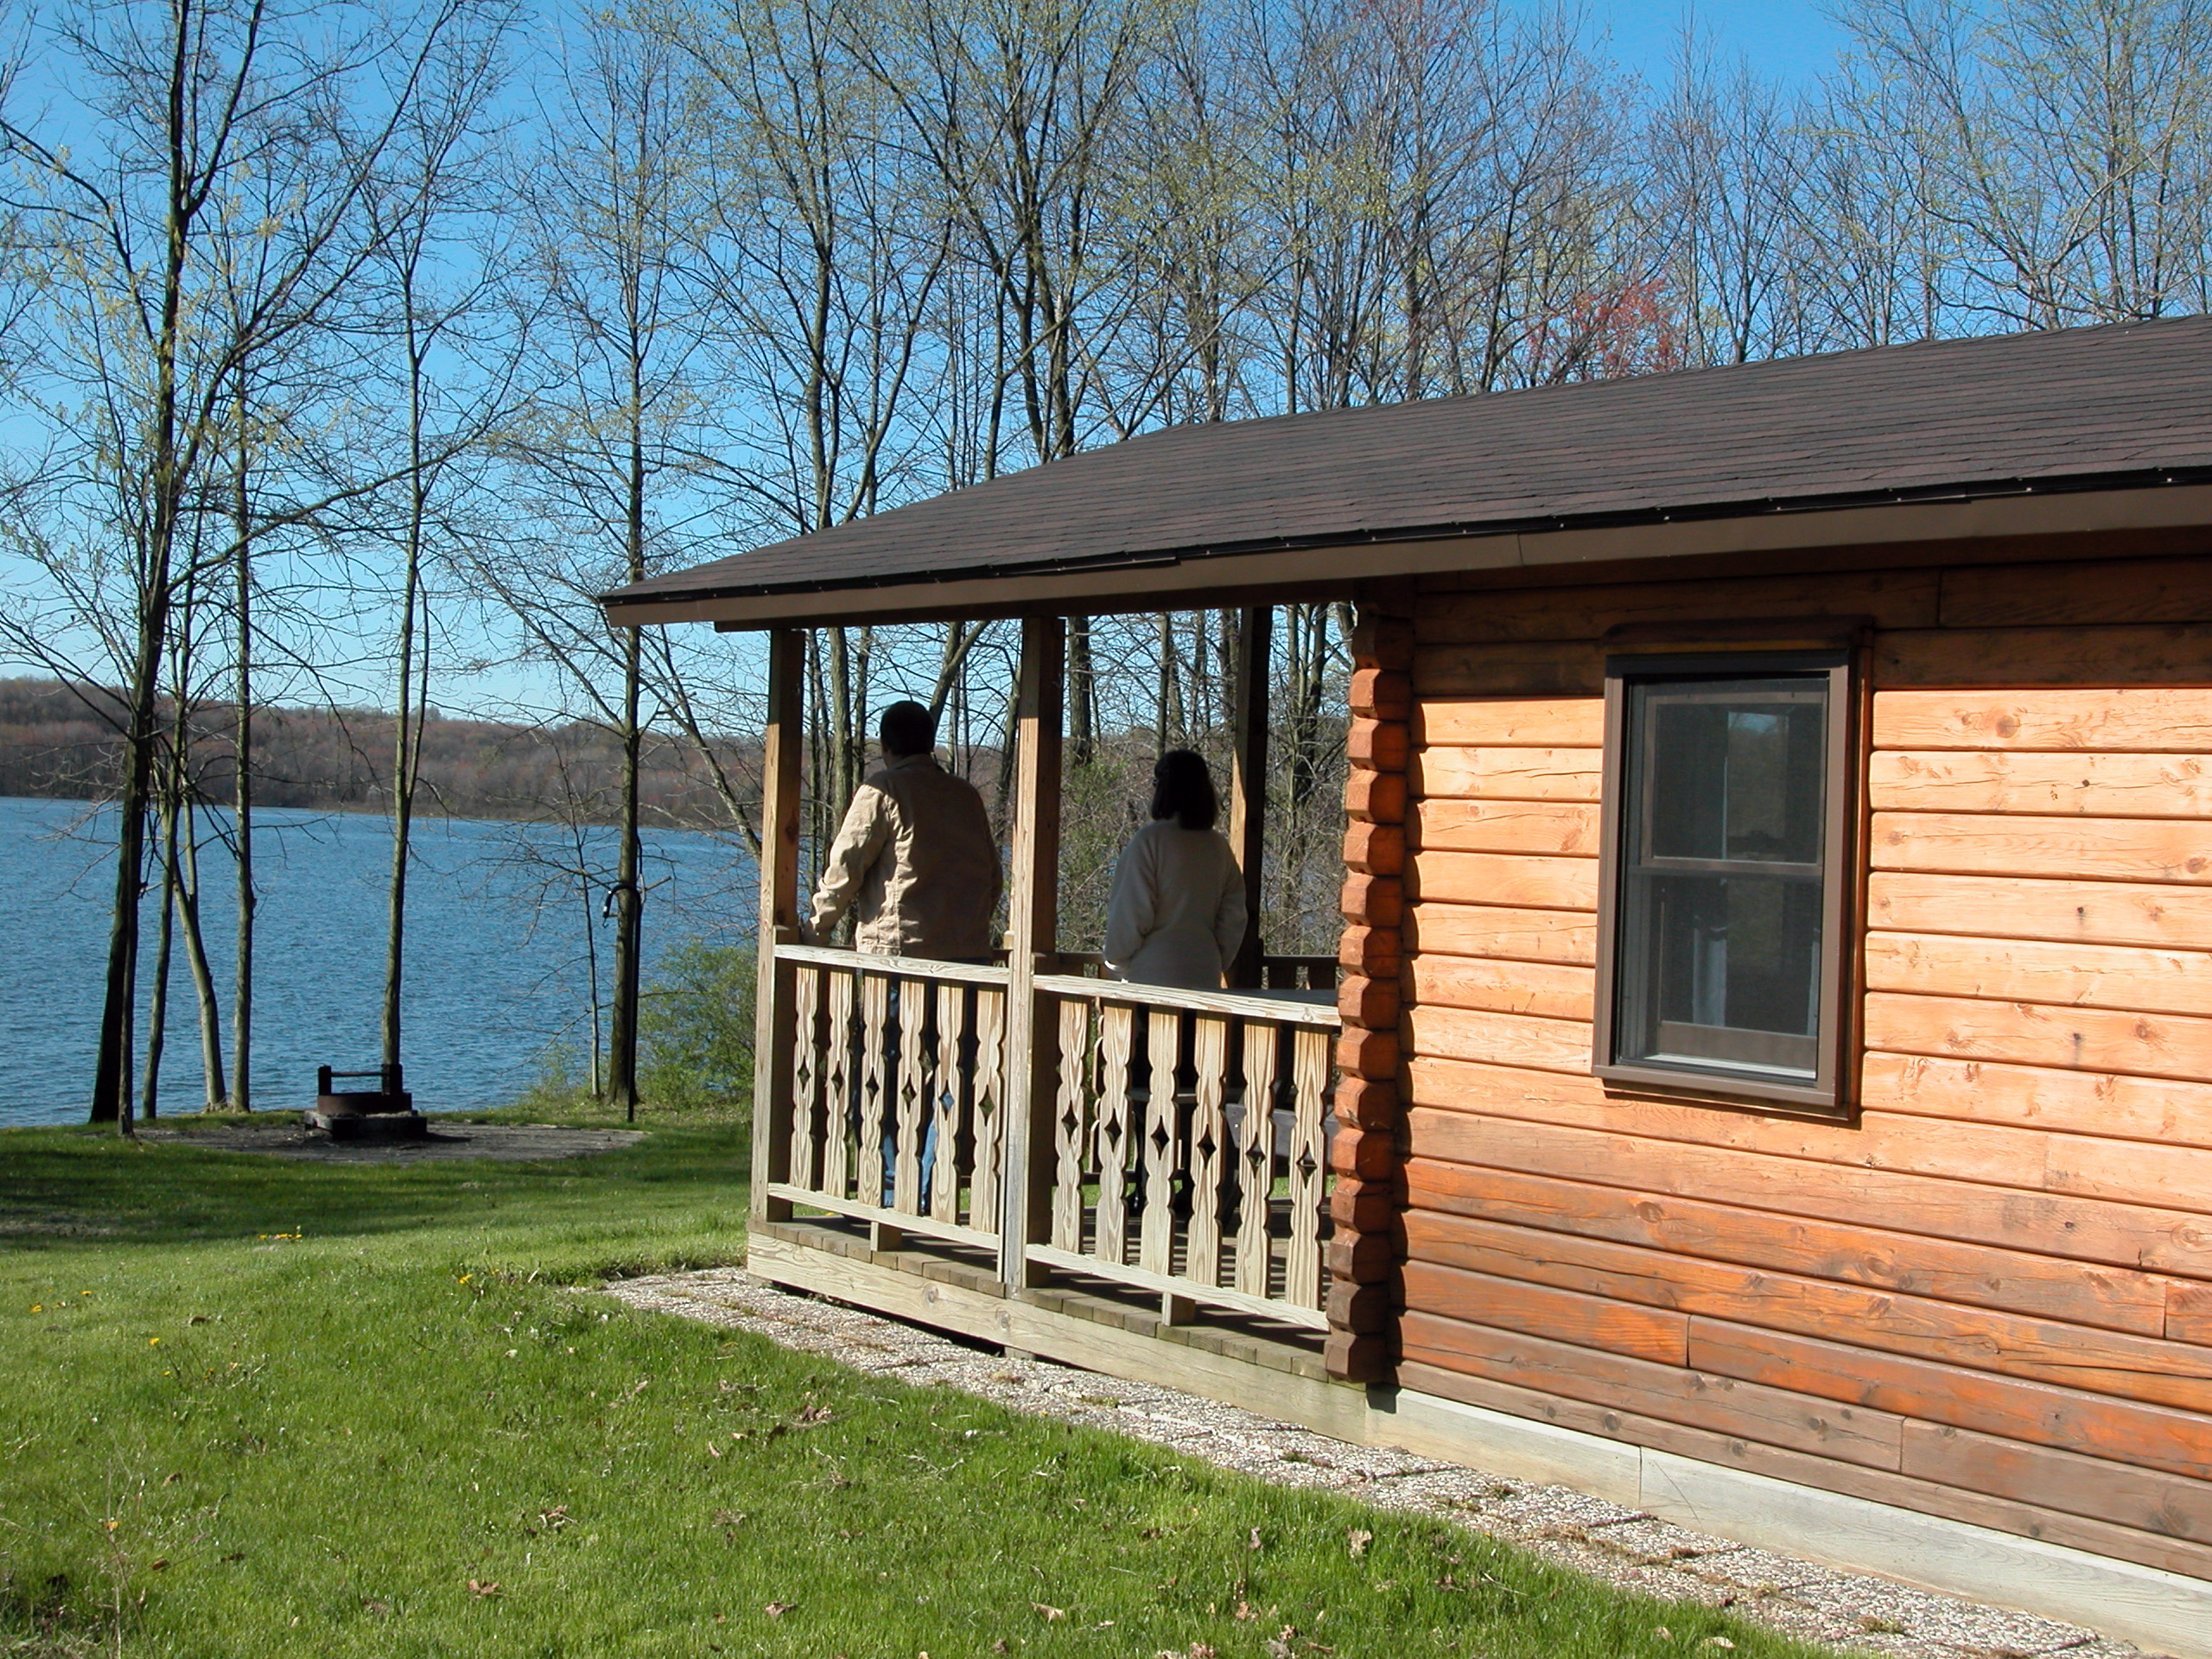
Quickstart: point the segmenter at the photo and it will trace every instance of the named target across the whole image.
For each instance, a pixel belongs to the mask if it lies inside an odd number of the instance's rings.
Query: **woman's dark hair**
[[[1155,820],[1174,819],[1185,830],[1203,830],[1213,829],[1218,815],[1218,799],[1205,760],[1195,752],[1178,749],[1163,753],[1154,766],[1151,816]]]

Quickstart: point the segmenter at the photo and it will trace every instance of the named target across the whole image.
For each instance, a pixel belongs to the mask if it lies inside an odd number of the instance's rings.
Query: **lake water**
[[[404,1053],[408,1084],[423,1110],[480,1109],[505,1103],[536,1078],[549,1052],[567,1044],[581,1057],[589,1046],[588,927],[605,998],[614,924],[600,917],[616,839],[612,830],[587,829],[581,851],[572,831],[552,825],[418,820],[410,893]],[[257,887],[253,1103],[258,1110],[310,1106],[318,1065],[365,1070],[379,1058],[390,825],[381,817],[270,809],[256,815]],[[87,1110],[101,1005],[113,870],[114,813],[80,803],[0,798],[0,1124],[78,1122]],[[688,937],[750,942],[757,876],[742,849],[705,834],[646,832],[646,976],[668,947]],[[197,1110],[203,1098],[195,1001],[180,939],[174,961],[160,1106],[164,1112]],[[212,844],[202,851],[203,920],[227,1032],[235,922],[228,852]],[[154,955],[158,888],[149,893],[141,977],[141,1034]],[[588,903],[569,871],[580,867],[598,875]],[[203,836],[228,824],[219,815],[202,821]]]

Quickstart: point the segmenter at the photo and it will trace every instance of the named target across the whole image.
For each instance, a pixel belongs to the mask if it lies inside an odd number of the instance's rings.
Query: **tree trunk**
[[[174,931],[174,911],[177,898],[178,803],[175,791],[176,774],[181,769],[173,763],[160,808],[162,828],[161,906],[138,1112],[140,1120],[150,1122],[157,1118],[159,1079],[164,1048]],[[181,716],[175,743],[181,749],[182,738]]]
[[[1072,617],[1068,620],[1066,664],[1066,688],[1069,720],[1070,760],[1075,766],[1088,766],[1095,759],[1096,742],[1095,686],[1090,618]]]
[[[622,768],[620,839],[616,879],[612,893],[616,922],[608,1045],[610,1099],[623,1109],[626,1121],[634,1121],[638,1109],[638,1027],[641,982],[642,888],[640,883],[639,805],[641,648],[638,628],[626,629],[623,641]],[[634,358],[632,370],[626,534],[628,575],[632,583],[645,579],[645,461],[640,417],[642,396]]]
[[[131,1133],[131,1072],[135,1039],[136,968],[143,876],[145,817],[149,803],[156,689],[166,631],[166,600],[143,596],[124,746],[123,787],[118,809],[117,865],[103,1012],[90,1122],[118,1123],[125,1135]],[[157,585],[166,590],[166,573]]]
[[[176,896],[188,968],[195,988],[205,1085],[205,1110],[218,1111],[228,1107],[219,1001],[200,919],[196,815],[188,794],[181,802],[181,875]]]
[[[418,606],[423,605],[421,580],[423,541],[427,505],[423,440],[423,352],[414,326],[412,269],[404,271],[409,363],[409,493],[400,626],[392,783],[392,846],[389,887],[386,957],[381,1027],[383,1066],[395,1069],[402,1064],[404,957],[408,879],[411,853],[411,818],[418,772],[421,723],[427,715],[429,629],[424,617],[419,665],[416,642]]]
[[[834,788],[830,792],[831,835],[835,833],[834,822],[843,811],[860,782],[861,757],[853,740],[855,721],[849,645],[846,629],[839,626],[828,630],[827,699],[830,729],[834,734]]]
[[[640,693],[639,647],[636,629],[628,631],[625,662],[621,818],[616,880],[613,889],[616,924],[608,1045],[610,1097],[634,1122],[637,1108],[638,1018],[641,990],[642,900],[639,823]]]
[[[257,899],[254,884],[252,836],[252,627],[250,513],[246,463],[245,400],[241,388],[237,408],[239,448],[235,491],[234,600],[237,632],[233,785],[236,883],[236,945],[230,1105],[234,1111],[251,1111],[251,1073],[254,926]]]

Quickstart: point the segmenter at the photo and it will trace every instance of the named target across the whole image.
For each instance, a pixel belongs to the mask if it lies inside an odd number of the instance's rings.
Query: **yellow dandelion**
[[[161,1339],[158,1336],[149,1338],[149,1345],[159,1345]]]
[[[39,1314],[45,1311],[43,1304],[32,1304],[29,1309],[31,1314]]]

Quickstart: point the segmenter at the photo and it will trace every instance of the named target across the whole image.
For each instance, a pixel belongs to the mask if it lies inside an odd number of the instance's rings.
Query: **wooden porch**
[[[1338,1020],[1334,958],[1262,955],[1255,932],[1236,969],[1239,988],[1201,993],[1109,981],[1095,952],[1060,950],[1057,932],[1062,623],[1026,620],[1017,711],[1009,925],[1001,962],[969,964],[872,955],[799,941],[799,638],[772,634],[756,1083],[751,1257],[762,1276],[919,1318],[961,1335],[1040,1352],[1015,1332],[1010,1306],[1323,1381]],[[1229,828],[1255,899],[1264,818],[1266,613],[1249,613]]]

